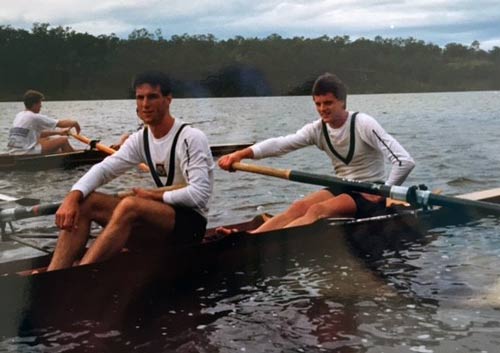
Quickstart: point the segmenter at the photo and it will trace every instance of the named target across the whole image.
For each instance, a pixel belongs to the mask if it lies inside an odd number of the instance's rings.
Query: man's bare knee
[[[137,198],[133,196],[127,197],[121,200],[116,207],[113,212],[113,216],[118,218],[122,221],[127,221],[132,222],[137,219],[140,215],[138,211]]]
[[[309,208],[307,203],[302,200],[296,200],[298,201],[294,201],[286,211],[286,213],[295,218],[301,217],[301,216],[305,215]]]
[[[322,218],[335,216],[330,213],[326,206],[325,205],[319,204],[315,204],[308,208],[307,212],[306,213],[306,217],[308,217],[316,220]]]
[[[113,196],[97,192],[91,192],[83,201],[80,206],[80,215],[91,219],[101,224],[102,225],[108,221],[113,211],[116,207],[119,201],[119,199]]]
[[[315,204],[310,207],[307,214],[316,219],[331,217],[353,217],[356,212],[356,205],[352,197],[346,194],[342,194],[331,199]]]

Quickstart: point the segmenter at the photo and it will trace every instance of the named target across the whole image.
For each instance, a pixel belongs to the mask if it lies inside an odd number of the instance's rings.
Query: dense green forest
[[[48,100],[71,99],[104,99],[127,98],[131,96],[130,85],[133,74],[148,69],[157,69],[167,72],[174,82],[174,91],[176,97],[219,97],[242,96],[295,95],[309,94],[311,84],[317,75],[326,71],[336,73],[348,86],[351,93],[415,92],[479,90],[500,90],[500,47],[487,51],[480,49],[480,42],[474,41],[469,47],[454,42],[442,47],[413,38],[387,38],[377,37],[372,40],[364,38],[352,40],[347,36],[308,38],[300,37],[286,38],[273,34],[265,38],[245,38],[240,36],[220,41],[212,35],[174,35],[166,40],[159,29],[153,33],[145,29],[134,30],[125,40],[113,35],[94,35],[76,32],[70,28],[52,27],[46,23],[35,23],[30,31],[0,25],[0,101],[19,100],[26,89],[32,88],[42,91]]]

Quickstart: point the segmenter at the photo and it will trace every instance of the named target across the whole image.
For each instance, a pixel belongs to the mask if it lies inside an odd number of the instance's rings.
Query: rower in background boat
[[[73,152],[74,148],[70,144],[67,136],[70,129],[75,128],[78,134],[80,131],[80,125],[76,120],[66,119],[59,120],[40,114],[44,95],[38,91],[32,90],[28,90],[23,96],[24,104],[26,109],[18,113],[15,118],[12,127],[9,132],[8,146],[10,154],[44,154],[62,152]],[[58,130],[55,128],[63,128]]]
[[[117,143],[111,144],[110,147],[111,148],[115,150],[118,150],[124,143],[128,138],[130,135],[130,133],[123,133],[120,137]]]
[[[313,144],[325,152],[332,162],[336,175],[342,178],[370,182],[379,182],[391,185],[401,185],[415,166],[413,159],[394,137],[387,133],[375,119],[368,114],[346,110],[347,89],[338,77],[326,72],[316,80],[312,89],[312,99],[321,118],[306,125],[293,134],[265,140],[252,146],[221,157],[218,163],[222,169],[232,171],[232,164],[246,158],[260,159],[284,154]],[[354,217],[358,218],[370,216],[386,208],[386,201],[383,197],[331,187],[314,192],[295,202],[285,211],[272,218],[253,231],[255,233],[313,223],[320,218],[337,217]],[[388,178],[385,177],[385,161],[390,161],[392,166]],[[231,229],[220,229],[220,233],[230,233]]]
[[[61,230],[53,257],[48,269],[54,270],[72,266],[84,249],[89,236],[90,226],[92,220],[102,225],[104,229],[82,258],[79,264],[87,264],[104,260],[121,251],[125,245],[130,246],[141,244],[151,250],[156,249],[162,250],[164,246],[184,243],[201,242],[206,229],[209,200],[213,189],[213,174],[214,164],[207,138],[203,132],[186,124],[173,117],[170,112],[172,96],[169,78],[162,72],[145,72],[136,77],[133,84],[139,116],[146,126],[128,138],[118,151],[90,169],[72,188],[56,214],[56,224]],[[155,183],[160,186],[187,184],[184,188],[166,192],[159,190],[152,191],[140,188],[134,188],[135,195],[122,199],[94,191],[100,186],[142,162],[148,163]],[[132,245],[130,241],[138,243]]]

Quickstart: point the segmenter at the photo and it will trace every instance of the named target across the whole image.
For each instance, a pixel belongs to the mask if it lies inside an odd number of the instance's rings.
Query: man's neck
[[[337,116],[336,115],[334,121],[330,124],[329,125],[333,128],[337,129],[343,126],[347,120],[349,115],[348,111],[345,110]]]
[[[150,125],[148,126],[151,132],[156,139],[162,138],[163,137],[168,134],[168,133],[172,128],[174,124],[175,120],[170,114],[169,116],[165,117],[160,124],[154,125]]]

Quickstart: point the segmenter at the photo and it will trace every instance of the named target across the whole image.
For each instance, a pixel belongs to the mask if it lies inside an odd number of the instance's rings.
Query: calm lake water
[[[149,319],[147,330],[136,322],[103,328],[98,321],[72,322],[68,313],[71,329],[56,327],[39,327],[12,337],[0,336],[0,351],[21,352],[56,352],[73,351],[112,352],[323,352],[497,352],[500,340],[500,224],[496,218],[487,218],[465,226],[453,226],[432,230],[430,241],[411,245],[399,252],[387,252],[376,263],[368,263],[347,250],[336,261],[324,256],[286,259],[288,265],[275,271],[221,274],[222,280],[195,283],[192,291],[172,289],[171,296],[159,305]],[[500,186],[500,92],[458,92],[454,93],[356,95],[347,99],[350,110],[367,112],[372,115],[405,146],[418,164],[405,185],[422,184],[452,195]],[[317,116],[310,97],[272,97],[268,98],[178,99],[171,104],[174,116],[193,123],[205,132],[212,144],[255,141],[295,131]],[[248,219],[261,212],[276,213],[317,187],[243,173],[228,173],[217,169],[214,196],[212,200],[209,223],[214,226]],[[86,101],[45,102],[41,112],[55,117],[79,119],[83,134],[108,144],[117,141],[122,132],[133,131],[137,125],[134,100]],[[82,167],[71,170],[55,170],[32,173],[15,172],[0,174],[0,193],[38,198],[45,202],[60,201],[72,185],[89,167]],[[267,165],[329,174],[333,170],[320,151],[311,147],[288,155],[259,162]],[[52,216],[16,222],[15,227],[24,234],[56,234]],[[151,176],[132,171],[101,189],[112,192],[138,185],[153,185]],[[22,109],[22,103],[0,103],[0,146],[5,146],[9,127],[15,114]],[[34,250],[5,243],[0,245],[0,261],[37,254]],[[10,293],[0,293],[4,299]],[[74,146],[85,147],[75,141]]]

